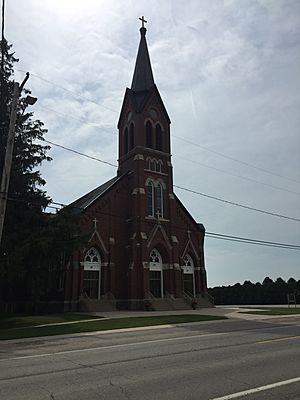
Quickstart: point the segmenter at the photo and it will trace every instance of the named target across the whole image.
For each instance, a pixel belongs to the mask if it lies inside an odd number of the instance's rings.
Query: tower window
[[[156,172],[162,172],[162,161],[160,160],[159,159],[156,165]]]
[[[153,216],[154,216],[154,186],[152,181],[149,181],[146,186],[147,202],[147,211],[148,215]]]
[[[160,151],[162,150],[162,132],[161,127],[158,123],[156,126],[156,149]]]
[[[124,134],[124,151],[126,155],[128,152],[128,128],[126,127]]]
[[[131,123],[130,128],[130,145],[129,149],[132,150],[134,147],[134,127],[133,123]]]
[[[150,121],[149,120],[146,124],[146,147],[151,148],[153,147],[152,132],[152,125]]]

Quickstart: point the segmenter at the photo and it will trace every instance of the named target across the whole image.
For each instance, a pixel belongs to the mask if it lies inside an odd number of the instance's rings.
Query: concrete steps
[[[155,311],[163,311],[182,310],[190,310],[191,306],[182,298],[152,298],[151,301],[152,306]]]
[[[79,304],[79,311],[86,312],[104,312],[115,311],[116,309],[115,302],[110,300],[104,299],[97,300],[89,299],[80,299]]]
[[[154,298],[156,299],[151,299],[151,303],[154,310],[157,311],[167,311],[172,310],[172,308],[167,300],[168,299],[162,298]]]
[[[174,299],[170,299],[171,301],[173,311],[174,310],[189,310],[193,308],[188,304],[184,298],[176,298]]]

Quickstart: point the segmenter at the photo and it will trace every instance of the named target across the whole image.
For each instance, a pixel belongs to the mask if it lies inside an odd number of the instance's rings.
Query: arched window
[[[147,205],[147,212],[149,216],[154,216],[154,186],[152,181],[149,181],[146,186]]]
[[[149,157],[146,159],[146,169],[150,170],[151,160]]]
[[[190,255],[186,254],[183,258],[183,264],[182,268],[183,272],[183,289],[186,293],[190,295],[195,296],[195,292],[194,271],[194,264],[192,259]]]
[[[163,161],[159,160],[156,165],[156,172],[162,172],[162,162]]]
[[[87,252],[84,258],[83,284],[82,291],[87,297],[95,299],[99,299],[100,297],[101,269],[101,260],[100,255],[96,249],[92,247]]]
[[[162,298],[163,296],[163,268],[162,259],[158,251],[154,248],[151,252],[150,254],[149,273],[149,287],[150,291],[154,297],[158,298]]]
[[[98,252],[95,248],[90,248],[86,254],[84,260],[84,262],[95,263],[100,263],[100,256]]]
[[[193,269],[194,263],[193,265],[193,261],[190,255],[188,254],[186,254],[183,259],[183,265],[187,267],[192,267]],[[192,270],[191,268],[190,271]]]
[[[150,263],[156,264],[156,267],[161,267],[162,262],[161,259],[160,253],[154,248],[151,252],[150,257]],[[154,265],[150,265],[150,267],[154,267]]]
[[[160,183],[156,186],[155,191],[155,207],[156,213],[160,213],[158,215],[161,217],[163,217],[163,188],[161,184]]]
[[[162,132],[161,127],[158,123],[156,126],[156,149],[160,151],[162,150]]]
[[[133,123],[131,123],[130,128],[130,145],[129,150],[132,150],[134,147],[134,127]]]
[[[150,163],[150,170],[155,171],[156,169],[156,160],[152,159]]]
[[[151,148],[153,147],[152,134],[152,125],[150,121],[149,120],[146,124],[146,147]]]
[[[124,151],[126,155],[128,152],[128,129],[126,126],[124,133]]]

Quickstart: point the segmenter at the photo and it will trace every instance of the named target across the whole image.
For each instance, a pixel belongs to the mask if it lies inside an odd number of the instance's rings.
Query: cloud
[[[114,163],[117,158],[117,120],[126,86],[130,86],[139,39],[139,16],[144,14],[148,22],[147,40],[155,79],[171,119],[174,183],[233,201],[299,218],[299,195],[290,192],[300,192],[300,164],[299,115],[300,91],[299,69],[300,65],[300,3],[296,0],[260,1],[256,0],[234,1],[145,1],[47,0],[43,1],[27,0],[14,7],[10,1],[6,5],[6,35],[20,59],[19,69],[32,72],[28,85],[39,99],[34,114],[44,121],[48,129],[47,138],[51,140]],[[205,246],[209,285],[232,283],[249,279],[256,281],[267,275],[273,278],[294,276],[299,279],[299,266],[296,251],[249,246],[207,238]],[[177,193],[196,220],[205,224],[207,231],[224,233],[274,241],[297,243],[300,233],[299,223],[246,211],[176,189]],[[70,202],[112,177],[117,172],[112,168],[54,147],[50,152],[55,161],[42,167],[49,194],[59,202]],[[175,138],[180,137],[215,151],[287,177],[294,181],[265,173]],[[257,183],[231,175],[226,172],[259,181],[267,185]],[[16,70],[16,78],[21,80],[25,73]],[[223,170],[223,174],[196,162]],[[290,191],[286,191],[266,186],[270,184]]]

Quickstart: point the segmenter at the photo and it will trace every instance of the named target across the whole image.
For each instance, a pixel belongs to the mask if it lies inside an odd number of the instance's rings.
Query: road
[[[197,399],[206,400],[228,400],[234,398],[245,398],[249,400],[279,399],[300,400],[300,316],[259,321],[230,320],[181,325],[170,328],[159,328],[100,334],[94,334],[14,341],[0,341],[0,400],[81,400],[85,399],[134,400],[169,400]]]

